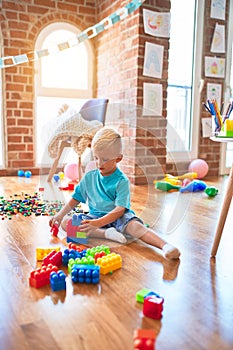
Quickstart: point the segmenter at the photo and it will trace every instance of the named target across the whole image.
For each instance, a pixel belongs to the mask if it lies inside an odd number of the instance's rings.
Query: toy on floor
[[[189,184],[185,186],[180,188],[180,191],[181,193],[186,192],[193,192],[204,191],[206,189],[207,185],[204,181],[200,180],[193,180],[193,181],[189,183]]]
[[[107,255],[97,259],[96,264],[100,266],[100,273],[106,275],[104,274],[110,273],[122,267],[122,259],[120,255],[115,253],[111,253]]]
[[[96,265],[76,265],[72,268],[71,273],[72,283],[81,283],[96,284],[99,282],[100,278],[100,267]]]
[[[50,273],[53,272],[57,272],[58,270],[57,266],[54,266],[50,264],[47,266],[43,266],[42,268],[38,268],[30,273],[29,282],[30,286],[36,288],[40,288],[50,283]]]
[[[164,298],[161,297],[156,295],[149,295],[144,298],[143,308],[143,312],[144,316],[158,320],[162,318],[162,314],[163,308]]]
[[[42,266],[46,266],[50,264],[54,265],[58,267],[61,265],[62,265],[62,252],[60,251],[52,250],[48,255],[44,257],[42,262]]]
[[[160,190],[163,191],[169,192],[174,191],[179,191],[179,190],[181,186],[173,185],[171,183],[164,181],[159,181],[155,183],[155,188]]]
[[[213,197],[217,195],[218,193],[218,189],[214,186],[209,186],[207,187],[206,187],[204,191],[209,197]]]
[[[18,169],[18,176],[20,177],[24,177],[25,173],[24,171],[20,169],[19,171]]]
[[[78,164],[76,163],[69,163],[65,165],[64,169],[64,173],[65,177],[71,180],[72,181],[76,181],[78,179],[79,173],[78,168]]]
[[[53,292],[55,291],[66,290],[66,274],[61,270],[60,270],[56,272],[55,271],[51,272],[50,277],[50,285]]]
[[[150,329],[138,329],[134,331],[134,350],[153,350],[155,349],[155,345],[156,333],[154,330]]]
[[[190,172],[196,172],[197,174],[197,178],[200,179],[204,178],[207,174],[209,169],[208,165],[206,161],[202,159],[196,159],[192,161],[189,166],[188,169]]]
[[[60,178],[59,174],[54,174],[53,179],[56,183],[60,180]]]
[[[39,261],[43,261],[44,258],[51,252],[55,250],[56,252],[60,251],[60,247],[59,246],[55,247],[54,246],[52,247],[37,247],[36,250],[36,260]]]
[[[174,176],[169,174],[165,174],[165,179],[167,178],[171,178],[180,180],[185,179],[189,179],[191,180],[196,179],[198,174],[195,172],[190,172],[186,173],[182,175]]]
[[[25,170],[24,176],[27,178],[31,178],[32,174],[31,171],[27,170],[26,172]]]

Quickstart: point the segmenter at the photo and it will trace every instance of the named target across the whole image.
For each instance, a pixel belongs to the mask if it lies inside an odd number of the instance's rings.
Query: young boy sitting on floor
[[[70,218],[65,216],[80,203],[88,203],[89,211],[89,215],[83,215],[84,219],[79,227],[79,231],[86,232],[88,237],[104,238],[126,244],[127,240],[124,234],[128,234],[150,245],[161,249],[166,259],[179,259],[180,253],[178,249],[165,241],[155,233],[152,229],[145,227],[142,220],[130,209],[130,184],[128,179],[124,173],[116,166],[123,159],[122,150],[122,140],[120,134],[113,129],[105,127],[97,132],[92,141],[92,149],[97,169],[92,170],[85,174],[75,189],[70,200],[49,222],[50,226],[57,225],[62,227],[66,232],[66,227],[67,223]]]

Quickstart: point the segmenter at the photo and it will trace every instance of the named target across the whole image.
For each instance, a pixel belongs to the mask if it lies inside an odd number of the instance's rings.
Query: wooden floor
[[[180,260],[171,262],[164,260],[159,251],[137,242],[131,242],[127,245],[109,244],[115,252],[121,254],[123,261],[123,268],[110,275],[101,276],[99,285],[88,285],[72,284],[70,277],[67,277],[67,292],[52,292],[49,286],[38,289],[29,287],[28,278],[30,273],[36,266],[35,247],[58,245],[65,249],[65,240],[51,238],[48,222],[49,216],[14,216],[11,220],[7,219],[1,220],[0,233],[0,350],[40,350],[45,349],[84,350],[133,350],[133,331],[139,328],[151,328],[157,331],[156,350],[216,350],[233,349],[233,234],[232,229],[233,223],[231,207],[226,223],[216,259],[210,259],[210,252],[226,184],[226,178],[206,180],[207,184],[218,186],[219,194],[213,198],[207,197],[203,192],[193,193],[168,193],[145,187],[132,187],[132,203],[135,210],[147,223],[157,229],[166,240],[178,246],[181,252]],[[24,193],[33,194],[40,187],[44,187],[43,200],[66,201],[70,194],[59,189],[57,184],[47,184],[42,177],[33,177],[29,179],[14,177],[0,177],[0,195],[8,199],[12,195]],[[156,292],[165,298],[162,320],[158,321],[143,316],[142,305],[135,301],[135,292],[146,287]],[[91,240],[90,245],[98,245],[101,241]]]

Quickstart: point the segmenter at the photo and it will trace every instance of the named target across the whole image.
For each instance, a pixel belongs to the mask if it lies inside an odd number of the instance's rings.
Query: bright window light
[[[66,30],[55,30],[50,34],[46,37],[43,43],[42,49],[46,49],[50,48],[49,52],[52,52],[54,48],[54,53],[42,58],[42,68],[41,81],[42,87],[51,88],[76,89],[82,89],[84,90],[88,88],[88,55],[86,46],[82,43],[75,46],[56,53],[57,49],[57,44],[65,42],[69,40],[74,34]]]

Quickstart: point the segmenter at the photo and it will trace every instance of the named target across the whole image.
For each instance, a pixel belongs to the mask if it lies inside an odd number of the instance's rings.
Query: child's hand
[[[56,215],[52,217],[49,221],[49,226],[52,227],[55,225],[58,227],[60,226],[62,219],[59,215]]]
[[[95,219],[91,220],[83,220],[81,224],[80,226],[79,224],[79,230],[82,232],[91,233],[97,228],[101,227],[99,222],[98,219]]]

